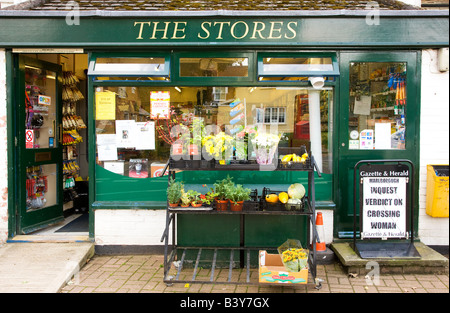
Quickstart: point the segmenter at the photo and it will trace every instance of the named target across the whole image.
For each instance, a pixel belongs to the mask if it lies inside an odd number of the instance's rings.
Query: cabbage
[[[304,186],[300,183],[293,183],[288,189],[288,194],[290,198],[295,199],[302,199],[304,196],[306,191],[305,190]]]

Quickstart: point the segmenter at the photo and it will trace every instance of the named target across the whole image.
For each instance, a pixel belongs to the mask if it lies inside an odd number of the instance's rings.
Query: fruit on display
[[[286,204],[287,203],[289,199],[289,195],[285,192],[281,192],[278,196],[279,201],[284,204]]]
[[[302,199],[304,196],[306,192],[305,188],[304,187],[301,183],[295,183],[291,185],[290,186],[288,189],[288,194],[290,198],[295,199]]]
[[[278,195],[274,194],[268,194],[270,195],[266,195],[265,200],[270,203],[277,203],[279,198]]]
[[[305,152],[302,156],[296,155],[294,152],[293,154],[289,154],[284,156],[281,161],[283,163],[293,162],[296,163],[305,163],[308,158],[308,154],[306,153]]]

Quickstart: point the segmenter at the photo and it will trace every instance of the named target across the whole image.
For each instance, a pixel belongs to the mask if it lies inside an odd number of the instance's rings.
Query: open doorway
[[[88,114],[87,105],[87,73],[88,54],[22,53],[16,56],[17,79],[15,92],[18,105],[15,118],[17,122],[17,146],[16,163],[17,167],[16,186],[18,195],[16,236],[27,235],[27,240],[52,240],[89,239],[89,208],[88,193],[89,189],[87,129]]]

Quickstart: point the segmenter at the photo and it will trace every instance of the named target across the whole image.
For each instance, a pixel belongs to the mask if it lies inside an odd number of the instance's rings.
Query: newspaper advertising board
[[[409,217],[408,184],[410,175],[408,166],[400,164],[391,165],[372,164],[361,166],[359,173],[361,186],[360,191],[360,199],[361,239],[379,238],[383,239],[396,238],[407,238],[409,229],[408,223]]]

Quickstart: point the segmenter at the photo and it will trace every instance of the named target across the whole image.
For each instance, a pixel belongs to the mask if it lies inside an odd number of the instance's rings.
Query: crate
[[[305,145],[302,145],[298,147],[279,147],[278,150],[279,159],[278,162],[278,169],[287,170],[310,170],[312,167],[311,158],[309,157],[306,160],[304,163],[299,163],[290,161],[285,163],[281,162],[282,158],[286,155],[295,153],[296,155],[301,156],[305,153],[308,153],[308,156],[312,155],[310,154],[312,153],[308,152]]]
[[[304,211],[305,205],[305,197],[303,197],[301,204],[296,205],[292,205],[284,204],[279,201],[276,203],[272,203],[265,201],[265,199],[266,195],[273,194],[279,194],[283,191],[280,191],[272,190],[269,188],[264,187],[263,190],[261,200],[261,209],[264,211]]]
[[[261,202],[259,198],[258,197],[258,193],[257,189],[253,189],[250,194],[250,198],[252,199],[244,201],[243,210],[244,211],[260,211]]]

